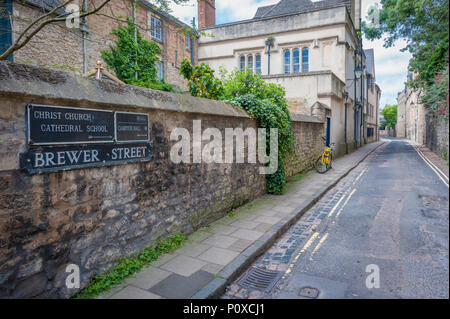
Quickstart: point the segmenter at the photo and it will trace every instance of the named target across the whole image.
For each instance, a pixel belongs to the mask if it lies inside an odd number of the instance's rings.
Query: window
[[[285,74],[289,74],[291,70],[290,65],[291,67],[291,63],[290,52],[289,50],[285,50],[284,53],[284,72]]]
[[[157,40],[162,41],[162,21],[152,16],[151,19],[151,37]]]
[[[302,51],[302,72],[309,72],[309,49],[307,48],[303,48]]]
[[[253,70],[253,55],[248,55],[247,58],[247,66],[252,72]]]
[[[256,54],[255,57],[255,73],[258,74],[262,73],[261,66],[261,54]]]
[[[190,50],[191,48],[191,40],[189,35],[186,35],[185,40],[185,44],[186,50]]]
[[[295,73],[299,73],[300,71],[300,51],[299,49],[295,49],[293,52],[293,72]]]
[[[241,55],[243,56],[240,56],[240,60],[239,65],[240,63],[239,67],[241,71],[245,71],[245,56]]]
[[[0,6],[0,53],[5,52],[12,44],[12,31],[11,20],[8,16],[12,16],[13,8],[13,2],[10,0],[5,1],[1,1]],[[13,61],[13,54],[10,54],[7,59],[7,60]]]
[[[160,61],[156,62],[157,77],[159,81],[162,81],[164,79],[163,64],[161,61]]]

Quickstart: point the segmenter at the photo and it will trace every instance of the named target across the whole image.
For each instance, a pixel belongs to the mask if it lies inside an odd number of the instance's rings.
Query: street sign
[[[149,118],[147,114],[126,112],[115,112],[115,122],[116,130],[115,128],[116,140],[118,142],[149,142]]]
[[[112,111],[89,109],[29,104],[27,107],[28,129],[28,145],[51,145],[64,144],[87,143],[102,143],[114,141],[114,112]]]

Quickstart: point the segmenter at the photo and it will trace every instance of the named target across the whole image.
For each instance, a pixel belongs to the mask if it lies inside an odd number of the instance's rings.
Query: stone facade
[[[433,113],[429,111],[426,115],[426,146],[436,153],[442,157],[444,153],[449,155],[449,120],[443,118],[439,115]]]
[[[169,158],[169,149],[176,141],[170,141],[170,132],[177,127],[185,127],[192,133],[193,120],[202,120],[202,128],[215,127],[223,133],[225,128],[257,127],[257,123],[242,110],[221,102],[118,84],[81,77],[37,67],[3,62],[0,68],[0,297],[40,297],[67,298],[76,292],[65,287],[66,264],[79,264],[82,288],[95,275],[104,273],[123,256],[129,256],[161,238],[176,232],[187,234],[223,216],[227,212],[265,193],[265,176],[259,174],[259,164],[173,164]],[[19,169],[19,154],[26,149],[25,106],[29,103],[149,113],[151,142],[154,149],[153,158],[148,162],[127,164],[116,166],[65,171],[31,176]],[[323,121],[315,117],[294,118],[293,131],[296,141],[298,161],[288,163],[289,175],[312,167],[312,162],[322,147],[320,139],[324,129]]]
[[[86,25],[81,24],[81,28],[67,28],[64,22],[57,25],[48,25],[40,32],[23,48],[14,54],[14,61],[17,62],[75,71],[79,73],[83,73],[93,69],[101,58],[101,51],[107,49],[114,43],[115,36],[110,33],[116,28],[119,22],[126,23],[125,17],[133,17],[133,11],[132,0],[112,0],[97,13],[86,18]],[[136,18],[136,24],[142,37],[147,40],[157,42],[163,51],[160,57],[163,67],[163,79],[181,89],[187,90],[187,82],[179,73],[179,66],[184,57],[196,63],[196,54],[197,40],[193,37],[193,45],[186,46],[186,32],[190,27],[173,17],[157,10],[146,1],[137,1]],[[25,0],[14,1],[13,13],[14,17],[13,24],[13,41],[31,21],[42,13],[43,9],[31,4]],[[151,36],[151,19],[152,15],[162,22],[162,36],[160,41]],[[104,1],[98,0],[88,1],[90,10],[94,4],[98,5]],[[87,32],[81,32],[84,27]]]

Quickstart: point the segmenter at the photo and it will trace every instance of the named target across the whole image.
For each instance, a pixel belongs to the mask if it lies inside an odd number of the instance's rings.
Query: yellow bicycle
[[[322,154],[316,161],[314,167],[317,172],[321,174],[325,173],[332,168],[333,152],[332,148],[328,146],[326,144],[326,140],[323,136],[322,139],[324,140],[325,146],[324,150]],[[335,145],[335,143],[331,143],[331,146]]]

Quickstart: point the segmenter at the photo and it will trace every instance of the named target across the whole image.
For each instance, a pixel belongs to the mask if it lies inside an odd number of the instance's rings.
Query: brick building
[[[154,41],[160,45],[162,52],[160,59],[158,77],[182,89],[187,89],[187,83],[179,73],[179,66],[183,58],[187,58],[196,63],[196,49],[197,41],[195,37],[190,36],[191,27],[167,13],[159,10],[149,2],[144,0],[112,0],[97,13],[81,19],[79,27],[70,28],[63,22],[45,26],[28,44],[18,51],[14,52],[10,59],[16,62],[39,65],[57,68],[70,69],[80,72],[85,72],[93,68],[101,57],[101,50],[108,49],[116,37],[110,33],[120,23],[124,24],[127,16],[134,20],[142,37],[147,40]],[[48,5],[58,6],[61,0],[0,0],[0,7],[5,8],[9,14],[3,14],[0,20],[0,50],[3,50],[17,38],[30,22],[52,7]],[[73,3],[89,10],[101,4],[105,0],[74,0]],[[59,10],[54,14],[59,15],[67,14],[64,10]],[[12,15],[12,19],[7,18]]]

